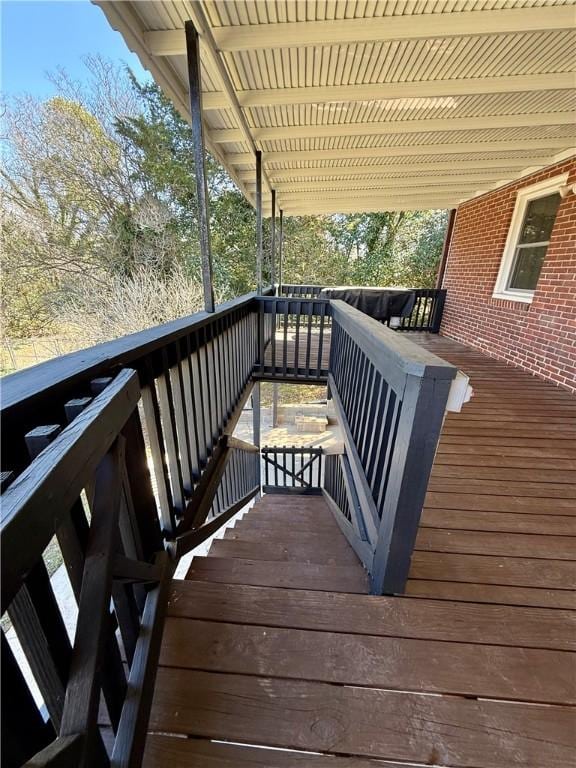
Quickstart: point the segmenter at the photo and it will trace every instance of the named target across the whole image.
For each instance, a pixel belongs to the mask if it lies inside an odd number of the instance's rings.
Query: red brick
[[[571,158],[463,204],[459,207],[452,238],[444,282],[448,292],[441,332],[570,390],[576,392],[576,194],[570,193],[561,202],[537,288],[532,304],[492,298],[518,190],[559,174],[569,172],[568,184],[576,184],[576,158]]]

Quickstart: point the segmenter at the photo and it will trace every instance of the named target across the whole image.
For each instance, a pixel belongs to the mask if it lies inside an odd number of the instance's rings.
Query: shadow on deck
[[[203,558],[195,558],[186,581],[173,582],[144,763],[147,768],[162,766],[330,766],[337,768],[382,765],[369,758],[393,761],[445,766],[564,768],[575,761],[574,622],[575,537],[576,405],[573,397],[522,372],[445,338],[423,335],[417,341],[470,374],[476,395],[461,414],[447,416],[433,469],[405,596],[369,597],[367,578],[321,497],[266,496]]]

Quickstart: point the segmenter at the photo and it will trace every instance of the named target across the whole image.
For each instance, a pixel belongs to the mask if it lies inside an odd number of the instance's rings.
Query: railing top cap
[[[361,342],[374,363],[379,367],[394,365],[405,373],[423,378],[450,379],[455,378],[457,371],[456,367],[407,338],[406,334],[391,330],[359,310],[340,300],[331,300],[333,317],[348,331],[353,330],[357,341]]]
[[[256,297],[256,293],[249,293],[219,305],[213,313],[204,311],[138,332],[58,357],[6,376],[2,378],[2,413],[55,387],[59,387],[79,377],[90,377],[98,375],[98,372],[115,365],[125,365],[208,324],[215,319],[249,303]]]

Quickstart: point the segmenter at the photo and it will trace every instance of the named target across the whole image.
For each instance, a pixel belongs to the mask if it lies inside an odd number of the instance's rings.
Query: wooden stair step
[[[294,679],[426,693],[436,693],[554,704],[576,704],[576,693],[573,676],[576,654],[542,649],[510,648],[500,646],[327,632],[264,626],[254,626],[169,617],[164,630],[160,664],[164,666],[227,673],[257,675],[272,678]]]
[[[564,768],[574,761],[574,710],[570,707],[530,705],[520,703],[425,695],[320,683],[212,673],[159,667],[149,727],[152,731],[178,733],[199,737],[304,750],[462,767],[509,768],[514,765],[526,768]]]
[[[239,525],[238,528],[230,528],[225,531],[224,540],[241,540],[262,543],[267,542],[280,543],[287,546],[291,545],[296,546],[305,541],[318,548],[322,548],[331,552],[334,556],[343,555],[352,549],[337,527],[323,532],[292,530],[288,527],[281,528],[273,527],[252,527]]]
[[[246,559],[209,556],[210,557],[197,557],[193,559],[187,578],[231,584],[240,584],[283,587],[290,589],[311,589],[362,594],[368,592],[368,576],[359,566],[324,565],[296,562],[272,562]]]
[[[214,540],[210,548],[209,555],[224,558],[236,558],[277,562],[285,562],[308,563],[322,565],[329,565],[356,566],[361,568],[356,555],[351,549],[334,552],[331,547],[318,547],[315,543],[304,540],[288,544],[276,543],[277,540],[268,542],[248,540],[237,538],[233,540],[225,538],[220,540]]]
[[[332,593],[309,590],[292,591],[273,588],[189,581],[173,581],[167,615],[174,617],[230,622],[240,624],[307,629],[322,631],[435,640],[558,650],[576,650],[576,613],[566,610],[551,610],[539,608],[484,604],[404,597],[389,597]]]
[[[235,528],[243,527],[247,527],[255,529],[260,528],[273,528],[283,533],[292,528],[301,531],[313,531],[317,530],[321,532],[339,530],[336,523],[333,518],[327,516],[316,514],[315,516],[307,515],[298,515],[290,513],[283,515],[270,514],[256,510],[249,513],[236,523]]]

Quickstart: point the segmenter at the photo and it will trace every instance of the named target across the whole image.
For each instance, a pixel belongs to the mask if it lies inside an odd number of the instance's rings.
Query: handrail
[[[6,638],[2,635],[3,705],[6,709],[16,700],[23,727],[2,734],[10,753],[19,755],[23,762],[44,746],[43,759],[72,760],[74,765],[107,768],[111,765],[100,731],[98,718],[100,699],[103,693],[115,738],[112,759],[114,765],[140,765],[142,758],[164,616],[173,569],[172,561],[164,550],[157,518],[150,520],[145,494],[154,505],[150,477],[130,475],[127,457],[136,455],[144,463],[143,445],[135,433],[140,395],[137,373],[126,368],[59,433],[53,426],[38,428],[28,441],[34,454],[43,436],[53,437],[4,493],[1,530],[2,562],[1,611],[7,612],[48,711],[49,723],[45,726]],[[55,534],[79,609],[73,648],[69,640],[63,617],[52,588],[42,554]],[[115,629],[119,629],[128,669],[127,679]],[[156,522],[155,541],[151,543],[150,524]],[[139,485],[139,500],[132,494],[134,480]]]
[[[3,377],[0,412],[2,419],[2,451],[4,459],[10,468],[20,470],[27,462],[26,450],[22,440],[23,435],[38,423],[59,420],[63,403],[85,389],[93,378],[112,375],[123,366],[136,367],[143,384],[150,374],[154,375],[164,369],[161,357],[162,350],[171,350],[166,362],[169,366],[174,364],[178,346],[185,352],[187,338],[194,334],[198,337],[205,332],[209,340],[211,331],[233,316],[251,314],[256,293],[250,293],[222,304],[213,313],[201,312],[77,352],[71,353]],[[256,354],[254,337],[253,355]]]
[[[358,498],[360,519],[344,531],[371,575],[372,589],[375,593],[397,593],[404,589],[430,472],[452,381],[456,374],[456,368],[410,341],[405,335],[397,334],[343,302],[335,301],[332,305],[332,337],[329,385],[341,429],[354,486]]]

